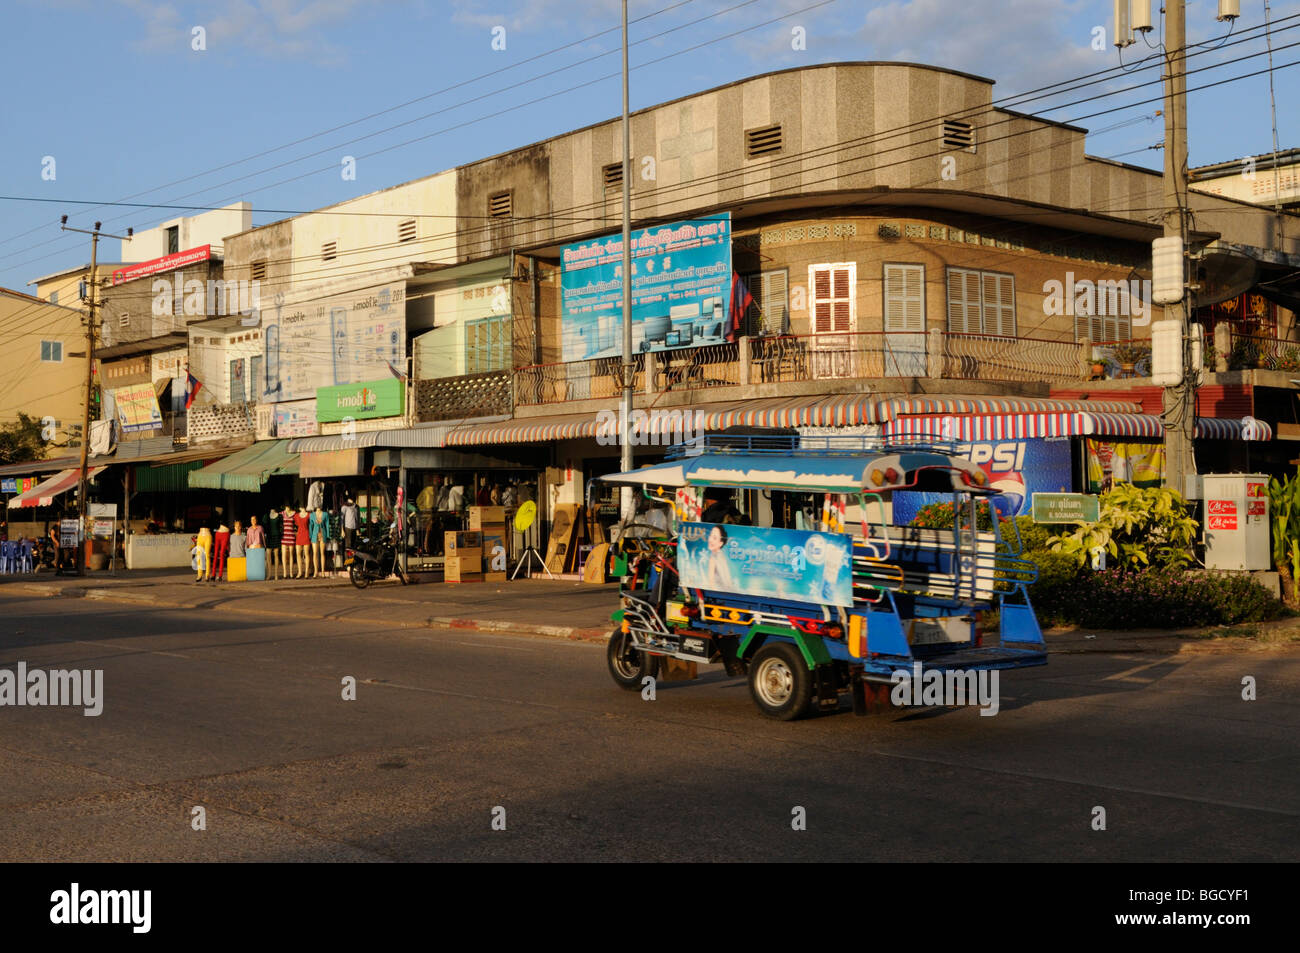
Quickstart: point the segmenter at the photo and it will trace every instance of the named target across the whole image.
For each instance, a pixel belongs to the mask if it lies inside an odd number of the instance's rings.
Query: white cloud
[[[357,0],[229,0],[181,10],[171,4],[153,4],[143,0],[119,0],[141,18],[143,27],[137,46],[144,49],[190,51],[193,27],[201,26],[205,29],[207,50],[242,49],[266,58],[317,59],[338,59],[347,54],[326,39],[325,30],[345,25],[350,18],[363,14],[366,6]]]

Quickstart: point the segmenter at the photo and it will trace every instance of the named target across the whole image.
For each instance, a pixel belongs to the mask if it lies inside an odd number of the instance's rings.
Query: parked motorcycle
[[[360,544],[357,548],[346,549],[344,563],[348,570],[351,583],[359,589],[366,589],[372,582],[385,579],[389,576],[396,574],[404,586],[408,580],[400,565],[396,546],[386,539],[374,544]]]

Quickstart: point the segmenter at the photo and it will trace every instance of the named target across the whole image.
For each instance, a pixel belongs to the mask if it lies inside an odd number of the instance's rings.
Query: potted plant
[[[1119,342],[1113,349],[1113,355],[1115,360],[1120,366],[1122,372],[1126,374],[1132,374],[1138,362],[1150,354],[1150,347],[1148,343],[1136,341]]]

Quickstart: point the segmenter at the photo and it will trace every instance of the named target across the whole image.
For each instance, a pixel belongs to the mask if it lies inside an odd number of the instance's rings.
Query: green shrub
[[[1285,611],[1282,603],[1246,574],[1188,573],[1170,569],[1156,569],[1134,572],[1115,570],[1081,573],[1070,583],[1052,584],[1041,590],[1036,586],[1029,590],[1037,610],[1050,618],[1091,628],[1112,629],[1170,628],[1267,621],[1277,618]]]
[[[1096,523],[1078,524],[1074,530],[1051,537],[1051,549],[1072,556],[1080,567],[1088,561],[1092,550],[1102,548],[1121,567],[1134,570],[1149,566],[1179,568],[1193,561],[1192,549],[1198,526],[1182,496],[1169,488],[1141,488],[1122,483],[1100,496],[1099,519]]]

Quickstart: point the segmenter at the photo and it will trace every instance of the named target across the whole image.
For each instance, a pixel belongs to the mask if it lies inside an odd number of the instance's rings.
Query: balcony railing
[[[833,334],[764,336],[708,346],[636,355],[635,390],[646,393],[786,383],[885,378],[941,378],[989,381],[1075,383],[1088,378],[1088,350],[1075,341],[961,334],[936,330],[924,333],[860,332]],[[526,367],[515,370],[515,399],[517,404],[554,404],[586,399],[617,397],[621,391],[620,358],[601,359]]]
[[[460,419],[507,414],[511,413],[511,372],[502,370],[454,377],[415,381],[416,418],[421,421]]]
[[[1261,336],[1241,334],[1234,329],[1230,333],[1230,347],[1226,356],[1227,370],[1260,369],[1300,372],[1300,342]],[[1212,364],[1207,354],[1207,367]]]
[[[514,373],[515,385],[515,403],[521,405],[562,403],[577,400],[615,397],[622,393],[622,362],[619,356],[582,361],[529,366],[517,369]],[[644,390],[645,354],[635,354],[633,389]]]
[[[943,337],[944,378],[997,381],[1048,381],[1056,383],[1076,382],[1082,378],[1080,347],[1076,342],[1033,338],[945,333]]]

